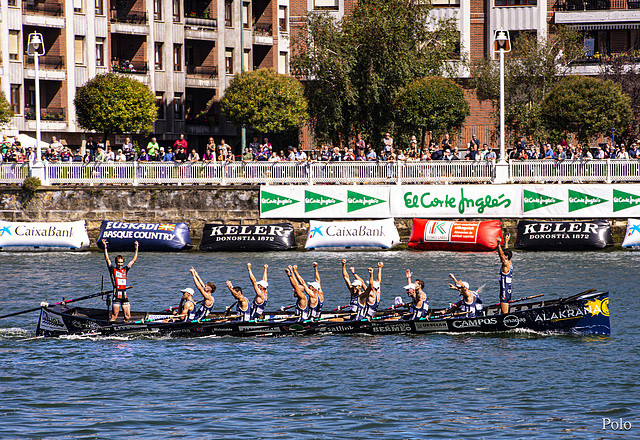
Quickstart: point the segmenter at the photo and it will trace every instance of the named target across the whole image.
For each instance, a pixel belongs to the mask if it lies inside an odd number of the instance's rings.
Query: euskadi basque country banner
[[[84,220],[72,222],[9,222],[0,220],[0,250],[9,251],[39,251],[82,250],[87,248],[90,243],[86,229]]]
[[[190,249],[192,245],[187,223],[139,223],[112,221],[103,221],[101,225],[99,238],[97,244],[100,249],[105,249],[101,239],[106,239],[108,243],[108,250],[116,252],[133,250],[135,241],[138,241],[140,251],[176,251],[186,249]]]
[[[400,185],[362,186],[346,185],[278,186],[262,187],[260,197],[261,218],[312,218],[319,219],[358,218],[434,218],[443,219],[484,218],[602,218],[640,216],[640,185],[619,184],[523,185],[517,184],[495,185],[489,184],[435,185]]]

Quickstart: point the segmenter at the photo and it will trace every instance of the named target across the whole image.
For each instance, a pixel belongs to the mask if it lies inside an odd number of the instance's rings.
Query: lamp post
[[[36,123],[36,162],[31,168],[31,177],[37,177],[44,183],[46,179],[44,165],[42,161],[41,143],[41,119],[40,96],[39,71],[39,57],[45,54],[46,51],[42,34],[33,31],[28,37],[27,55],[34,57],[35,71],[35,93],[36,107],[35,111]]]
[[[240,31],[241,53],[241,75],[245,71],[244,52],[245,51],[244,46],[244,0],[241,1],[240,16],[240,25],[241,33]],[[246,146],[246,126],[243,124],[241,128],[241,145],[240,154],[242,155]]]
[[[494,36],[494,54],[496,51],[499,55],[499,69],[500,91],[500,154],[496,170],[495,183],[504,183],[508,181],[508,165],[506,161],[505,142],[505,129],[504,98],[504,56],[505,52],[511,52],[509,32],[505,30],[496,30]]]

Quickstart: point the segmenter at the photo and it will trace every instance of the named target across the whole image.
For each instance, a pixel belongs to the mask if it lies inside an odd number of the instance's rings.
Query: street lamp
[[[508,171],[505,156],[505,135],[504,94],[504,53],[511,51],[509,32],[506,30],[496,30],[494,36],[494,54],[499,53],[499,66],[500,88],[500,155],[496,172],[495,183],[502,183],[508,181]]]
[[[32,177],[38,177],[43,183],[45,180],[44,166],[42,162],[41,143],[41,120],[40,97],[39,72],[39,57],[45,54],[46,48],[45,50],[43,35],[37,32],[34,32],[28,35],[28,40],[27,55],[34,57],[35,69],[35,91],[36,107],[35,111],[36,121],[36,149],[37,153],[36,162],[32,168]]]

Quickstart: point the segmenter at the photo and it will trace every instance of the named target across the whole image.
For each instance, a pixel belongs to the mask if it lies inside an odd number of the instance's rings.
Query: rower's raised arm
[[[307,285],[306,284],[302,276],[299,274],[297,265],[293,265],[292,267],[293,273],[295,276],[299,284],[300,284],[303,286]]]
[[[342,271],[343,277],[346,283],[348,288],[351,288],[351,284],[349,276],[347,271],[346,264],[346,260],[344,259],[341,260],[342,264]]]
[[[317,262],[313,262],[312,265],[314,268],[314,281],[318,283],[320,283],[320,278],[318,268],[318,264]]]
[[[107,266],[111,266],[111,263],[108,255],[107,244],[107,239],[104,239],[103,237],[102,242],[104,246],[104,255]]]
[[[378,270],[377,281],[380,285],[381,283],[382,273],[382,269],[384,265],[383,262],[378,262]]]
[[[264,266],[263,278],[261,279],[266,282],[267,282],[267,274],[268,266],[266,263]]]
[[[412,283],[411,280],[413,274],[412,273],[410,270],[411,269],[407,269],[406,268],[405,273],[407,280],[407,284],[411,284]]]
[[[247,266],[250,280],[256,292],[259,292],[259,287],[258,289],[257,281],[252,271],[251,267],[251,263],[247,263]]]
[[[128,267],[131,268],[135,262],[136,262],[138,257],[139,243],[140,242],[136,241],[134,243],[135,247],[135,251],[134,255],[132,259],[128,264]]]

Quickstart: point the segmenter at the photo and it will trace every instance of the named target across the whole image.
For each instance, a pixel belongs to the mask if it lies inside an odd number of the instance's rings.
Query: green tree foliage
[[[12,110],[11,106],[6,97],[4,92],[0,92],[0,125],[4,125],[9,123],[14,114]]]
[[[436,21],[429,16],[430,3],[417,0],[361,0],[352,12],[339,21],[324,13],[311,12],[308,18],[308,33],[302,33],[303,41],[295,41],[292,68],[296,75],[305,79],[305,92],[308,100],[312,126],[318,142],[344,143],[357,132],[378,140],[385,131],[394,131],[394,101],[399,91],[413,80],[427,76],[441,75],[448,69],[452,72],[455,67],[445,61],[459,58],[459,37],[454,20]]]
[[[548,92],[542,103],[541,112],[544,124],[557,136],[568,133],[575,134],[580,142],[587,142],[595,136],[611,134],[611,129],[615,128],[616,133],[621,134],[627,129],[632,118],[631,101],[629,96],[623,92],[621,86],[613,82],[591,77],[575,76],[569,76],[564,78]]]
[[[578,32],[566,27],[556,27],[552,32],[552,36],[545,40],[537,38],[535,34],[524,33],[512,39],[512,52],[505,54],[505,125],[514,140],[518,136],[523,135],[538,139],[546,139],[548,133],[542,122],[540,107],[543,98],[549,89],[571,70],[571,63],[584,56],[584,44]],[[480,100],[490,100],[494,102],[496,127],[499,123],[499,62],[490,58],[474,60],[471,71],[473,84]]]
[[[622,89],[631,99],[631,105],[633,113],[633,117],[627,132],[629,140],[634,140],[640,137],[640,68],[638,68],[637,63],[629,54],[622,54],[618,56],[606,57],[609,59],[602,59],[601,64],[601,73],[600,78],[606,80],[610,80],[621,85]]]
[[[470,113],[469,105],[465,98],[463,88],[450,79],[439,77],[426,77],[412,82],[402,89],[397,95],[394,105],[396,109],[396,121],[403,132],[419,134],[421,139],[425,138],[425,132],[430,131],[439,136],[446,132],[453,133],[459,131],[466,118]]]
[[[233,78],[221,101],[222,111],[225,117],[237,125],[248,125],[263,133],[281,132],[301,127],[308,120],[307,104],[301,83],[291,76],[279,74],[272,69],[259,69],[254,71],[247,71]]]
[[[87,130],[93,130],[105,133],[105,138],[110,133],[130,133],[151,131],[153,122],[157,119],[157,109],[154,95],[147,86],[133,79],[111,73],[98,75],[77,90],[74,101],[78,123],[81,127]]]

